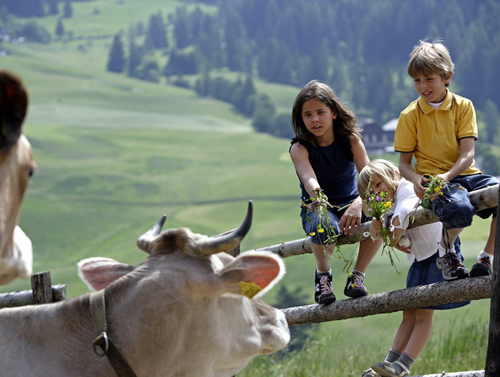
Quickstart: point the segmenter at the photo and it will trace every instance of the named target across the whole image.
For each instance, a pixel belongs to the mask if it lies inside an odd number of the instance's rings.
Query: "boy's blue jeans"
[[[443,194],[437,197],[432,203],[431,208],[432,212],[436,215],[443,224],[445,229],[449,229],[462,228],[470,226],[472,222],[472,218],[474,214],[484,219],[492,215],[495,219],[497,215],[497,207],[489,208],[476,212],[469,199],[468,192],[499,184],[498,180],[494,177],[484,174],[474,174],[476,175],[460,176],[455,178],[442,190]]]

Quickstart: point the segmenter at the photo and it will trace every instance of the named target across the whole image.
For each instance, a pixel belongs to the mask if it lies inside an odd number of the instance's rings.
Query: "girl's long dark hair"
[[[296,98],[292,109],[291,124],[296,138],[308,142],[316,147],[318,145],[316,139],[307,129],[302,118],[302,108],[304,103],[309,100],[314,99],[320,101],[329,107],[333,113],[337,115],[337,118],[333,120],[333,127],[336,134],[347,136],[347,137],[356,136],[361,140],[361,130],[357,123],[355,115],[345,106],[340,103],[334,91],[327,85],[316,80],[312,80],[299,92]]]

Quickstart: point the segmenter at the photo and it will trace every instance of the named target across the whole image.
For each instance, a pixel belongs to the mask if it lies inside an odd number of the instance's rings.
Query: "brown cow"
[[[235,258],[225,253],[237,246],[250,228],[252,210],[249,205],[249,214],[238,229],[224,236],[208,237],[193,233],[186,228],[172,229],[159,233],[163,224],[158,224],[138,240],[139,247],[151,255],[136,267],[105,258],[92,258],[79,262],[79,275],[93,288],[101,291],[57,303],[0,310],[0,374],[11,377],[43,376],[60,377],[81,377],[86,376],[117,377],[109,359],[95,355],[93,348],[94,339],[108,339],[115,344],[123,358],[137,377],[226,377],[236,375],[255,355],[272,353],[286,346],[290,338],[288,327],[283,313],[254,298],[271,287],[284,273],[283,261],[276,255],[268,252],[253,252],[243,253]],[[106,337],[100,327],[93,324],[93,319],[101,317],[104,311],[107,324]],[[105,298],[105,310],[91,310],[98,297]],[[104,352],[103,342],[97,353]]]
[[[18,226],[21,205],[29,179],[35,168],[32,156],[31,145],[22,133],[22,125],[26,114],[28,102],[28,94],[21,80],[12,73],[0,70],[0,285],[6,284],[18,277],[28,277],[32,270],[32,247],[29,239]]]

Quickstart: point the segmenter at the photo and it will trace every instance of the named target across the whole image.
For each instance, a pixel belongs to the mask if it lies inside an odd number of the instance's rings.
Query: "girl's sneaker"
[[[319,304],[323,304],[327,305],[333,303],[336,299],[335,294],[334,296],[333,289],[332,276],[330,272],[323,273],[319,273],[316,270],[315,275],[315,301]]]
[[[344,291],[344,295],[348,297],[355,298],[366,296],[368,293],[364,285],[364,277],[362,273],[358,271],[354,270],[349,273]]]
[[[444,257],[444,264],[442,270],[442,275],[445,280],[453,280],[465,278],[469,276],[469,272],[467,268],[463,265],[459,258],[457,254],[452,252],[448,252]]]

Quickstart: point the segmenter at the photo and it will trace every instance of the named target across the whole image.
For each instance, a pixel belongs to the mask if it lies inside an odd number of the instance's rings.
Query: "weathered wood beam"
[[[11,293],[0,294],[0,308],[24,306],[25,305],[34,305],[35,301],[33,297],[33,290],[24,290],[26,291],[9,292]],[[53,302],[61,301],[66,299],[66,285],[60,284],[52,286],[52,292]]]
[[[40,304],[53,302],[52,287],[50,271],[45,271],[47,272],[37,273],[32,275],[31,278],[32,289],[33,299],[35,304]]]
[[[289,326],[340,320],[355,318],[410,309],[416,309],[434,305],[491,298],[491,276],[480,277],[463,279],[455,281],[437,283],[389,292],[374,294],[355,299],[348,299],[337,301],[329,305],[311,305],[282,309]]]
[[[424,375],[420,375],[410,376],[413,377],[484,377],[485,375],[485,371],[475,371],[457,372],[453,372],[447,373],[449,372],[443,372],[438,374]]]
[[[310,253],[312,253],[309,236],[305,238],[257,249],[257,251],[270,251],[281,256],[283,258]],[[494,207],[498,205],[498,185],[489,187],[469,193],[471,202],[477,210]],[[356,232],[352,235],[342,235],[338,237],[338,245],[353,244],[359,242],[367,238],[362,235],[369,230],[370,222],[362,224],[360,231]],[[438,218],[431,212],[419,207],[415,213],[415,218],[412,224],[408,228],[413,228],[419,226],[438,221]]]

